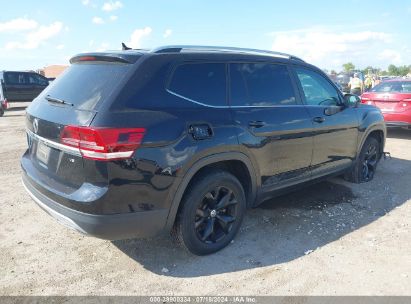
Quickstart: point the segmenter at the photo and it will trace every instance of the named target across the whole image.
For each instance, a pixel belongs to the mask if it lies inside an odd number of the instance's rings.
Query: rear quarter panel
[[[370,133],[374,131],[382,131],[383,135],[382,146],[382,150],[384,149],[386,136],[386,127],[383,116],[381,112],[377,107],[369,105],[363,104],[359,104],[357,110],[358,108],[359,122],[360,120],[359,131],[359,142],[358,151],[357,156],[365,141]]]

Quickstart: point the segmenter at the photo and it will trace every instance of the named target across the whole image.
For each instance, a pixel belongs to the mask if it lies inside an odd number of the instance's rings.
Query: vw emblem
[[[36,117],[33,121],[33,129],[34,133],[37,133],[38,131],[38,120]]]

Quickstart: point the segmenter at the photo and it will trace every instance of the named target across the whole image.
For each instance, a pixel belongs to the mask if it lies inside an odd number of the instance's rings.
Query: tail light
[[[116,160],[130,158],[134,152],[140,145],[145,133],[145,128],[97,128],[87,127],[71,126],[65,126],[61,134],[61,142],[68,146],[74,147],[79,149],[84,158],[107,161],[112,160]]]
[[[366,97],[361,97],[361,102],[365,104],[371,105],[375,105],[373,101]]]
[[[411,98],[406,98],[408,99],[403,99],[402,102],[403,106],[411,105],[410,104],[411,102]]]
[[[8,109],[8,103],[7,99],[5,99],[2,101],[3,107],[4,109]]]

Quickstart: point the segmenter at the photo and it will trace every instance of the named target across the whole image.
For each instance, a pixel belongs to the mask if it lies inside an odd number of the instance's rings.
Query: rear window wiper
[[[64,104],[72,106],[74,106],[74,104],[61,99],[52,97],[48,95],[44,98],[48,101],[53,103]]]

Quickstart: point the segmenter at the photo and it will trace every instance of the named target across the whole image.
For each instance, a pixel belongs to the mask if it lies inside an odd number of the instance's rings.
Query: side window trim
[[[166,91],[170,94],[183,99],[189,101],[193,103],[207,107],[214,108],[228,108],[228,106],[219,106],[211,105],[203,103],[200,102],[189,98],[174,92],[175,91],[172,91],[168,88],[166,88]]]
[[[300,106],[304,104],[302,97],[301,97],[298,85],[294,76],[294,72],[291,66],[287,63],[267,61],[261,60],[262,61],[256,60],[245,61],[231,61],[227,63],[228,69],[227,75],[228,77],[227,85],[228,91],[228,104],[230,108],[266,108],[287,107]],[[278,105],[280,104],[272,105],[267,105],[263,106],[251,105],[239,106],[231,105],[231,65],[234,64],[255,64],[262,63],[269,64],[282,65],[286,67],[289,74],[293,89],[295,97],[296,104],[286,105]]]
[[[297,105],[304,105],[303,99],[302,98],[300,94],[299,88],[294,75],[294,72],[290,64],[288,64],[286,65],[289,73],[294,91],[295,96]]]
[[[338,89],[334,83],[327,78],[329,77],[324,77],[322,74],[315,70],[309,67],[297,65],[293,64],[291,68],[293,80],[295,81],[298,88],[299,95],[303,105],[313,107],[325,107],[322,105],[313,105],[307,104],[303,88],[302,89],[301,83],[298,77],[296,69],[298,68],[302,68],[308,70],[317,74],[320,76],[332,86],[336,91],[339,97],[339,102],[338,106],[342,106],[343,104],[343,96],[339,89]]]
[[[180,61],[177,61],[173,66],[170,71],[165,84],[165,90],[170,94],[183,99],[202,106],[213,108],[229,108],[228,98],[227,93],[228,88],[227,75],[227,62],[216,61],[194,60],[189,60],[185,61],[184,60]],[[176,70],[179,66],[187,64],[206,64],[209,63],[216,63],[223,64],[224,66],[225,75],[226,81],[226,93],[225,104],[227,104],[223,106],[219,106],[202,103],[202,102],[194,100],[190,98],[179,94],[175,92],[170,89],[170,85]]]
[[[22,73],[22,77],[23,75],[22,79],[24,79],[24,83],[21,85],[25,85],[30,86],[31,84],[30,85],[29,73]]]

